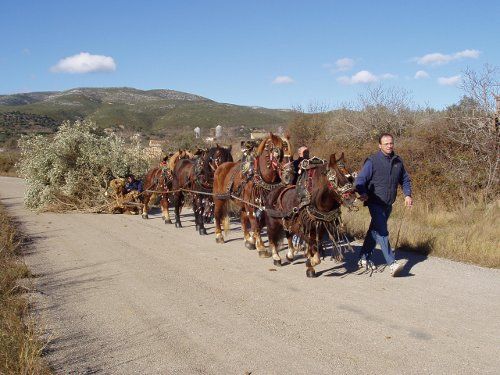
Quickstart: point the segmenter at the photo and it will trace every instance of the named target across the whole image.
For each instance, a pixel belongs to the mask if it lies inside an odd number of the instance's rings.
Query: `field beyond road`
[[[306,279],[303,259],[297,259],[293,265],[274,267],[270,259],[259,259],[256,252],[245,249],[240,230],[232,230],[225,245],[217,245],[213,235],[198,236],[188,210],[183,215],[184,228],[178,230],[172,225],[164,225],[159,213],[144,221],[139,216],[75,214],[36,214],[25,209],[22,203],[24,180],[0,176],[0,200],[10,215],[21,222],[23,232],[32,239],[25,261],[35,277],[35,290],[32,295],[39,324],[49,341],[46,358],[56,373],[169,374],[348,374],[353,373],[498,374],[500,367],[499,347],[500,327],[500,271],[399,251],[396,256],[407,263],[401,278],[390,278],[388,270],[370,275],[353,268],[353,255],[347,256],[347,266],[326,259],[316,269],[320,275],[317,279]],[[208,225],[208,232],[213,234],[213,225]]]

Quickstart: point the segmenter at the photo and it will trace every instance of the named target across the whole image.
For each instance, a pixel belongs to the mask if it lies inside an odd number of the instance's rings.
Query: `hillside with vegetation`
[[[13,134],[18,131],[23,132],[24,128],[18,128],[16,120],[10,121],[6,114],[16,113],[20,116],[36,116],[53,120],[57,125],[67,120],[72,121],[90,119],[102,128],[116,128],[129,130],[151,135],[163,135],[180,129],[191,130],[197,126],[204,130],[220,125],[228,127],[273,127],[284,124],[291,118],[291,111],[241,106],[217,102],[197,95],[170,90],[149,90],[145,91],[131,88],[78,88],[60,92],[43,92],[8,95],[0,95],[0,112],[4,117],[0,132]]]

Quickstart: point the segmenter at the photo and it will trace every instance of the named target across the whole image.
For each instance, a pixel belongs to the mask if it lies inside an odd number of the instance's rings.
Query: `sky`
[[[378,86],[405,90],[416,105],[440,109],[457,102],[463,94],[460,84],[465,68],[480,72],[486,64],[500,67],[500,1],[438,1],[293,1],[236,1],[180,1],[116,1],[0,0],[0,94],[40,91],[57,91],[80,87],[132,87],[140,89],[171,89],[200,95],[220,102],[272,108],[306,107],[315,104],[333,109],[348,103],[353,103],[371,87]]]

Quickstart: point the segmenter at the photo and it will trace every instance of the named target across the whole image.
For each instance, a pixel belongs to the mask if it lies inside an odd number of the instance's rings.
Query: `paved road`
[[[34,240],[25,261],[36,275],[34,299],[39,320],[50,340],[46,356],[57,373],[154,374],[373,374],[471,374],[500,373],[500,272],[440,259],[400,253],[399,257],[408,260],[402,278],[390,278],[388,271],[368,275],[328,260],[319,265],[320,278],[306,279],[303,259],[277,270],[270,260],[259,259],[256,252],[244,249],[240,231],[231,231],[229,244],[217,245],[213,236],[198,236],[189,215],[184,216],[186,226],[182,230],[163,223],[158,214],[146,221],[137,216],[74,214],[35,214],[22,207],[23,182],[19,179],[0,177],[0,200],[23,225],[23,230]]]

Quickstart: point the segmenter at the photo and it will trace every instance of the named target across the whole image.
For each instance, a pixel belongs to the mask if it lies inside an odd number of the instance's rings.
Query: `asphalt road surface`
[[[0,176],[0,200],[22,224],[22,230],[32,239],[25,260],[35,276],[32,297],[39,324],[49,342],[45,356],[56,373],[101,374],[324,374],[473,374],[500,373],[500,271],[440,259],[399,252],[397,256],[407,263],[401,277],[391,278],[388,270],[371,274],[353,268],[354,256],[349,256],[345,265],[326,259],[316,269],[319,275],[316,279],[306,279],[303,258],[280,268],[243,246],[242,234],[238,229],[231,231],[227,244],[216,245],[212,225],[208,226],[209,236],[198,236],[188,211],[183,216],[185,227],[181,229],[163,223],[158,212],[146,221],[137,216],[82,214],[36,214],[25,209],[22,203],[24,181]]]

